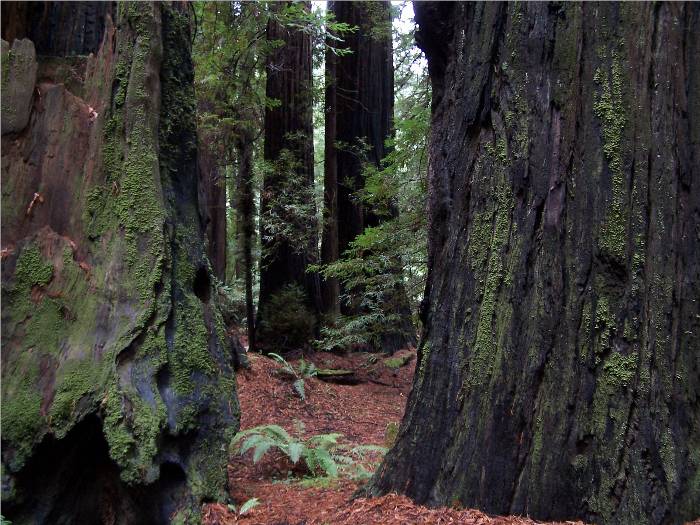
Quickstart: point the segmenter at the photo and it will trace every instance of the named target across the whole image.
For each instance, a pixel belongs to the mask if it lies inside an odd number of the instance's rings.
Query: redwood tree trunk
[[[429,168],[429,273],[425,324],[414,387],[396,444],[373,481],[372,492],[401,491],[424,503],[475,506],[494,513],[526,514],[539,519],[582,519],[603,523],[679,523],[700,514],[700,148],[700,5],[689,3],[626,4],[610,3],[415,3],[420,41],[427,55],[434,94]]]
[[[364,170],[368,164],[379,169],[387,151],[385,142],[392,134],[394,87],[390,2],[329,2],[329,9],[338,20],[358,29],[345,35],[343,46],[353,52],[329,62],[328,75],[330,98],[327,102],[326,131],[326,162],[327,186],[335,183],[335,215],[337,219],[337,246],[334,260],[350,247],[350,243],[369,226],[377,226],[381,220],[373,210],[361,201],[358,194],[365,186]],[[389,315],[398,314],[399,322],[388,323],[381,337],[381,348],[389,353],[416,343],[406,294],[400,285],[396,290],[385,294],[383,307]],[[346,314],[360,314],[358,305],[342,303],[339,309]],[[346,295],[359,296],[362,290],[342,290]],[[334,135],[329,136],[329,127]]]
[[[33,37],[33,17],[38,15],[47,29],[39,33],[41,54],[36,58],[31,40],[2,41],[3,64],[2,95],[2,483],[3,515],[17,523],[169,523],[194,517],[203,501],[226,498],[226,444],[238,426],[238,409],[231,355],[221,317],[211,296],[211,278],[205,258],[204,232],[199,213],[193,73],[190,55],[190,14],[185,4],[127,2],[118,5],[82,3],[29,3],[19,10],[13,34]],[[102,19],[76,27],[63,21],[64,9],[72,9],[77,20],[101,12]],[[101,39],[75,37],[80,28],[99,34]]]
[[[241,128],[236,146],[238,152],[239,168],[236,205],[239,233],[238,238],[243,266],[245,293],[248,344],[250,349],[255,349],[256,343],[255,308],[253,294],[253,276],[254,266],[253,247],[255,232],[255,210],[254,187],[253,158],[253,135],[248,131]]]
[[[205,227],[207,243],[207,254],[214,274],[221,282],[225,282],[227,243],[226,189],[225,178],[212,151],[208,146],[208,138],[205,133],[198,137],[199,144],[198,151],[198,168],[200,193],[199,197],[200,207],[200,212]]]
[[[264,156],[269,168],[264,177],[261,201],[261,240],[262,254],[260,275],[259,324],[269,336],[280,336],[274,312],[268,310],[268,303],[287,286],[295,285],[303,290],[305,306],[316,314],[321,310],[319,275],[306,272],[307,267],[318,262],[318,235],[313,197],[314,177],[312,109],[312,73],[311,38],[308,33],[283,24],[271,16],[267,28],[267,40],[280,41],[284,44],[276,49],[268,57],[266,97],[277,102],[275,106],[266,108]],[[282,17],[287,3],[272,4],[271,9]],[[310,3],[303,3],[305,9],[310,9]],[[259,339],[265,339],[262,331]]]
[[[324,202],[323,233],[321,251],[321,262],[326,265],[338,261],[339,253],[338,224],[338,190],[336,137],[337,119],[337,99],[336,82],[337,60],[336,54],[330,47],[336,43],[329,39],[328,46],[325,56],[325,74],[327,83],[325,93],[324,163]],[[321,281],[323,312],[333,317],[340,313],[339,297],[340,289],[338,279],[333,277],[328,277]],[[329,4],[329,10],[334,11],[334,1]]]

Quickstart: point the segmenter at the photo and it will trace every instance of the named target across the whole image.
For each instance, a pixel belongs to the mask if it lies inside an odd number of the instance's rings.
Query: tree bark
[[[396,444],[373,481],[371,492],[400,491],[425,504],[475,506],[494,513],[526,514],[538,519],[580,519],[603,523],[678,523],[700,516],[700,245],[700,71],[700,5],[691,3],[624,4],[620,3],[415,3],[419,44],[426,53],[434,92],[429,177],[429,272],[425,321],[414,386]]]
[[[329,8],[336,20],[358,28],[355,32],[344,35],[344,46],[353,52],[334,59],[328,72],[332,88],[332,106],[327,106],[326,127],[333,129],[333,137],[326,137],[326,171],[331,170],[336,184],[337,248],[331,262],[350,247],[350,243],[369,226],[377,226],[381,221],[380,217],[357,196],[365,186],[364,170],[368,164],[380,169],[387,150],[385,143],[393,134],[394,77],[391,32],[390,2],[329,2]],[[380,349],[390,353],[416,343],[408,301],[403,287],[399,285],[395,290],[385,294],[382,306],[388,315],[398,315],[398,322],[388,322],[380,338]],[[350,315],[361,313],[357,304],[340,304],[340,311]],[[362,290],[343,290],[344,294],[357,296],[362,294]],[[333,182],[330,176],[327,185]]]
[[[336,84],[337,58],[331,47],[337,43],[329,39],[327,43],[328,48],[325,55],[325,79],[326,83],[325,96],[324,163],[324,199],[323,232],[321,251],[321,264],[329,264],[337,261],[339,256],[338,221],[338,189],[336,140],[337,120],[337,103]],[[339,297],[340,289],[338,279],[334,277],[328,277],[321,281],[323,312],[333,317],[340,313]],[[331,2],[328,8],[333,13],[335,2]]]
[[[305,306],[317,315],[321,308],[319,275],[307,272],[307,267],[318,262],[318,235],[313,197],[314,179],[312,107],[312,68],[310,35],[301,30],[287,27],[271,16],[267,28],[267,40],[284,42],[268,56],[266,97],[279,102],[275,106],[266,108],[264,156],[270,167],[264,177],[261,201],[261,243],[262,251],[258,324],[262,330],[263,322],[269,336],[279,336],[274,312],[267,311],[268,303],[288,285],[297,285],[305,294]],[[287,3],[272,4],[272,10],[279,14],[287,7]],[[306,205],[307,210],[300,214],[299,208]],[[310,3],[303,3],[304,9],[310,9]],[[264,340],[264,334],[260,333],[260,340]]]
[[[231,352],[220,315],[211,296],[211,277],[206,262],[203,227],[198,210],[197,146],[189,11],[186,5],[132,2],[97,6],[86,2],[70,6],[92,12],[109,6],[98,32],[104,37],[92,56],[63,42],[76,37],[53,17],[64,8],[31,3],[25,11],[46,8],[48,26],[58,30],[43,35],[45,48],[56,53],[38,58],[39,83],[28,82],[24,90],[33,95],[33,107],[26,128],[2,135],[2,483],[3,515],[18,523],[166,523],[195,517],[203,500],[226,499],[226,443],[238,428],[239,414]],[[3,77],[16,78],[15,71],[35,59],[32,53],[18,57],[3,40]]]
[[[227,228],[226,185],[224,176],[213,153],[208,146],[208,138],[205,134],[197,138],[199,144],[198,153],[198,164],[200,195],[199,194],[200,210],[205,228],[207,244],[207,254],[212,267],[213,273],[221,282],[225,282],[225,275],[227,260]]]
[[[236,145],[239,159],[239,171],[237,189],[237,202],[236,208],[239,221],[239,244],[242,255],[245,286],[247,331],[249,349],[255,349],[256,343],[255,308],[253,294],[253,274],[254,268],[253,245],[255,233],[255,211],[253,161],[253,138],[250,132],[241,129]]]

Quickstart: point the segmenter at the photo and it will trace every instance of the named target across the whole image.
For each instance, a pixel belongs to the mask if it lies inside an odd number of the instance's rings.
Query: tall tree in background
[[[322,264],[331,264],[337,261],[339,257],[338,228],[338,190],[336,136],[337,120],[337,97],[336,92],[337,50],[333,47],[336,43],[329,34],[325,54],[325,80],[326,84],[324,106],[325,124],[324,129],[324,206],[321,257]],[[326,276],[320,283],[322,295],[322,308],[324,313],[333,317],[337,316],[340,312],[340,285],[336,276]],[[330,2],[328,6],[329,11],[333,14],[335,2]]]
[[[267,165],[261,198],[261,243],[262,249],[259,309],[260,341],[288,337],[284,332],[290,327],[280,319],[284,316],[278,307],[283,304],[290,314],[307,313],[306,317],[315,318],[320,310],[321,304],[318,274],[307,272],[308,265],[318,263],[318,229],[315,216],[312,108],[312,57],[311,34],[294,21],[305,17],[310,11],[310,2],[273,4],[267,27],[267,41],[277,47],[268,55],[266,96],[269,102],[265,115],[265,136],[264,155]],[[313,335],[314,328],[302,335],[302,339],[310,339]],[[306,319],[311,328],[315,323],[314,319]]]
[[[680,523],[700,513],[700,173],[700,11],[698,3],[649,4],[415,3],[420,43],[428,58],[433,90],[433,115],[430,148],[428,286],[424,329],[414,386],[396,444],[373,481],[372,492],[401,491],[421,502],[439,505],[458,503],[496,513],[527,514],[539,519],[579,518],[602,523]]]
[[[214,274],[222,283],[225,279],[225,273],[227,261],[227,243],[226,182],[224,172],[209,146],[211,138],[209,134],[201,130],[198,134],[198,156],[199,196],[200,212],[205,228],[207,243],[207,254]]]
[[[359,197],[365,186],[365,174],[368,166],[379,171],[387,154],[386,142],[392,135],[394,92],[394,75],[392,53],[391,9],[390,2],[359,2],[329,2],[329,8],[338,22],[354,27],[355,31],[344,36],[344,45],[351,53],[339,57],[330,56],[326,63],[328,84],[326,106],[326,221],[338,221],[326,227],[323,251],[325,264],[333,263],[367,227],[377,226],[381,221],[380,214]],[[399,281],[382,293],[379,306],[389,314],[377,341],[383,350],[392,352],[415,342],[408,301],[402,285]],[[327,288],[325,310],[329,312],[337,308],[331,301],[337,301],[337,280],[326,276]],[[355,315],[362,312],[361,300],[341,301],[340,310],[345,314]],[[358,288],[349,289],[346,281],[343,291],[345,295],[361,296],[365,290]],[[399,264],[395,262],[393,272],[400,272]],[[392,205],[389,215],[395,215],[396,211]]]
[[[209,251],[214,269],[225,273],[226,261],[225,254],[229,252],[234,260],[235,278],[243,276],[248,341],[251,347],[255,347],[255,315],[254,292],[256,220],[254,161],[263,123],[265,101],[263,69],[268,48],[264,37],[267,13],[262,4],[250,2],[232,2],[226,3],[205,2],[196,4],[199,29],[195,43],[195,57],[197,69],[197,96],[199,104],[200,133],[204,138],[200,147],[200,165],[213,188],[204,194],[213,204],[205,208],[211,230]],[[225,226],[219,226],[222,219],[218,211],[226,208],[222,188],[228,188],[233,230],[221,242],[221,232],[226,235]],[[224,176],[228,172],[230,180],[226,181]],[[227,242],[232,249],[226,249]]]

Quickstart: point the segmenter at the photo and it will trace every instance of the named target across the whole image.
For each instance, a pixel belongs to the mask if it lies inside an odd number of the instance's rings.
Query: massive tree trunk
[[[37,60],[31,40],[3,41],[2,116],[2,412],[3,514],[16,523],[169,523],[195,513],[203,500],[225,498],[227,441],[237,428],[239,418],[231,353],[220,316],[213,301],[197,199],[196,139],[192,66],[190,58],[190,19],[187,6],[158,3],[84,4],[17,4],[12,35],[37,38]],[[94,34],[81,39],[61,13],[69,7],[79,19],[102,13],[92,22],[76,26]],[[47,28],[36,31],[35,17]]]
[[[364,172],[367,164],[379,169],[387,151],[385,142],[392,134],[394,87],[390,2],[358,2],[329,2],[329,8],[336,20],[357,28],[354,32],[344,35],[344,47],[350,50],[350,54],[330,60],[327,71],[329,84],[326,123],[326,161],[327,185],[335,183],[334,190],[326,188],[327,197],[335,199],[333,213],[337,221],[337,242],[329,234],[328,262],[332,262],[349,247],[351,242],[369,226],[377,226],[382,219],[360,199],[358,194],[365,186]],[[389,353],[416,343],[406,294],[400,285],[394,290],[385,294],[383,307],[390,316],[398,316],[398,322],[388,322],[380,338],[381,348]],[[346,314],[357,314],[360,310],[356,303],[342,303],[339,309]],[[342,290],[346,294],[358,296],[362,294],[362,290]]]
[[[265,134],[264,157],[268,164],[263,183],[261,202],[261,244],[262,250],[259,308],[260,340],[285,336],[283,326],[278,324],[278,313],[269,308],[270,302],[281,296],[290,285],[298,287],[305,296],[300,307],[308,309],[314,317],[321,308],[319,275],[307,272],[307,267],[318,262],[318,234],[315,216],[312,108],[312,73],[311,38],[308,33],[281,22],[288,16],[286,3],[277,3],[270,6],[274,13],[267,25],[267,40],[283,43],[270,54],[268,59],[266,94],[269,99],[276,101],[275,106],[267,108],[265,115]],[[303,9],[310,9],[310,4],[304,2]]]
[[[459,503],[497,513],[523,513],[539,519],[581,518],[601,523],[677,523],[700,515],[700,75],[700,5],[689,3],[623,4],[613,3],[415,3],[420,45],[427,54],[434,95],[430,150],[428,303],[414,387],[396,444],[372,483],[374,492],[400,491],[430,505]]]

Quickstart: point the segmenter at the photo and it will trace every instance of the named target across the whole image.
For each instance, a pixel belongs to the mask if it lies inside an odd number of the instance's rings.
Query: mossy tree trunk
[[[267,23],[267,40],[281,44],[268,55],[266,96],[275,103],[266,109],[264,122],[265,132],[264,157],[268,165],[264,178],[261,199],[261,247],[260,290],[258,316],[259,341],[264,344],[285,339],[286,323],[279,324],[287,314],[269,306],[271,302],[282,302],[280,293],[292,298],[291,286],[301,291],[302,304],[286,304],[291,313],[307,312],[312,325],[321,308],[319,275],[307,272],[308,265],[318,263],[318,232],[314,194],[313,128],[312,121],[312,54],[310,34],[287,23],[289,3],[283,2],[270,5],[273,14]],[[303,9],[310,9],[310,3],[303,2]]]
[[[324,241],[325,263],[333,262],[350,247],[350,243],[368,227],[380,225],[381,217],[361,199],[360,192],[365,188],[365,170],[369,166],[380,170],[387,151],[386,142],[393,134],[394,73],[392,49],[391,8],[389,1],[373,2],[329,2],[329,9],[338,21],[357,29],[343,36],[343,45],[352,53],[327,60],[328,99],[326,105],[326,185],[334,184],[333,188],[326,188],[328,219],[335,221]],[[407,297],[401,285],[395,290],[384,294],[382,307],[390,317],[399,317],[397,322],[385,322],[386,327],[379,339],[382,350],[390,353],[416,343]],[[361,314],[360,299],[340,303],[339,308],[342,313],[349,315]],[[342,294],[358,299],[364,291],[341,289]],[[330,281],[328,286],[331,291],[337,284]]]
[[[677,523],[700,516],[700,72],[700,5],[689,3],[434,3],[415,3],[420,30],[417,40],[427,55],[434,96],[429,166],[429,273],[425,322],[414,386],[396,444],[373,481],[372,492],[400,491],[426,504],[475,506],[493,513],[527,514],[538,519],[582,519],[600,523]]]
[[[226,498],[226,443],[238,428],[238,409],[231,348],[211,290],[211,275],[204,248],[204,228],[199,216],[193,73],[190,57],[190,15],[186,5],[159,3],[84,4],[71,4],[70,9],[105,15],[91,28],[102,37],[77,39],[72,24],[61,24],[61,5],[32,3],[19,10],[14,33],[31,36],[32,17],[40,11],[53,31],[42,35],[44,55],[38,58],[39,83],[28,82],[24,91],[33,95],[31,115],[24,129],[2,135],[2,412],[3,514],[14,522],[67,523],[164,523],[195,518],[201,501]],[[3,43],[3,87],[35,57],[17,54]],[[3,109],[8,102],[3,88]]]

